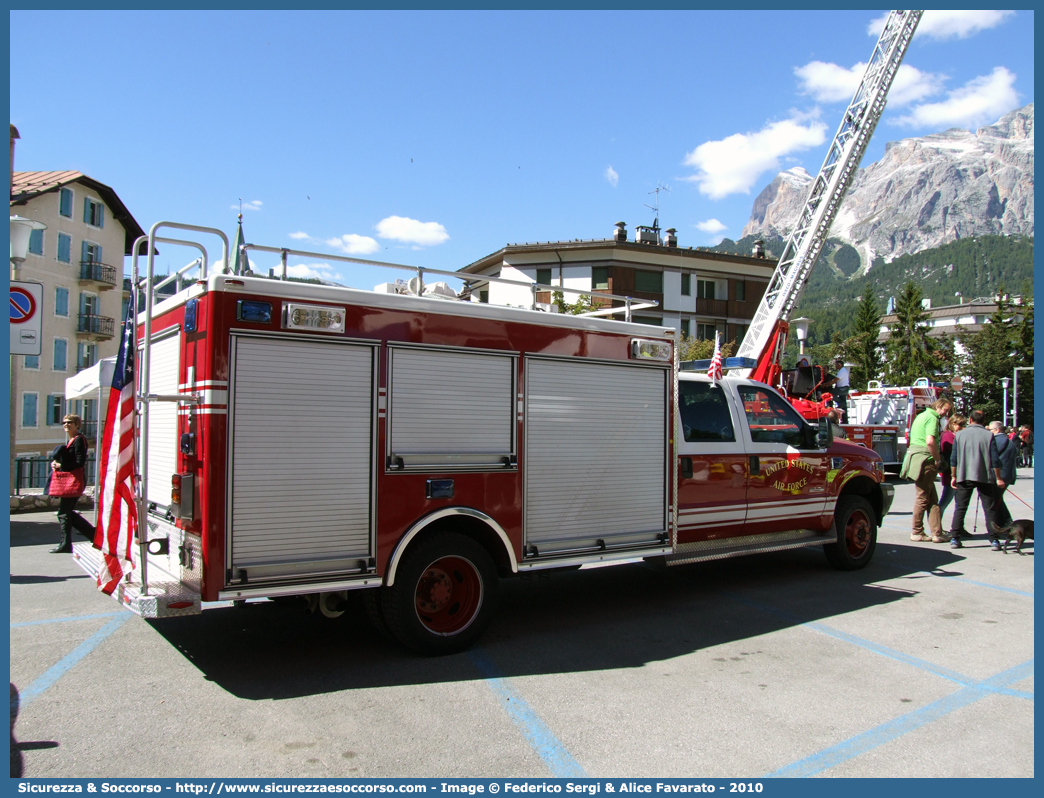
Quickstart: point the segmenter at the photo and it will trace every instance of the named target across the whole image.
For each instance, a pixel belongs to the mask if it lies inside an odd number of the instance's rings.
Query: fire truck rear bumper
[[[135,570],[119,584],[111,596],[129,610],[145,618],[159,618],[200,614],[201,603],[199,594],[192,592],[179,582],[149,581],[147,593],[143,595],[139,572]],[[103,565],[102,554],[90,543],[84,542],[73,544],[73,557],[78,566],[96,581]]]

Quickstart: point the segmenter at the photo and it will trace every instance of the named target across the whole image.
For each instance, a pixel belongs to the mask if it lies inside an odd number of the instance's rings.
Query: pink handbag
[[[66,498],[81,496],[85,489],[85,478],[83,468],[78,468],[71,471],[53,471],[48,493],[53,497]]]

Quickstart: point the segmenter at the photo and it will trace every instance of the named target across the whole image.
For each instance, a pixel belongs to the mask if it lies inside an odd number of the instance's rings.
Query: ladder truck
[[[775,386],[781,385],[782,371],[780,364],[789,329],[788,319],[817,261],[845,194],[857,170],[886,104],[886,97],[923,12],[892,10],[888,17],[859,86],[846,110],[820,171],[812,183],[803,209],[793,230],[788,237],[774,273],[735,358],[728,359],[725,366],[734,365],[731,373]],[[827,413],[821,402],[795,398],[791,400],[802,415],[813,420]]]

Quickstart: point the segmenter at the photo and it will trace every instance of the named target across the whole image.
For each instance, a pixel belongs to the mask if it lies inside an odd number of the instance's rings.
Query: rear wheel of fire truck
[[[379,632],[381,636],[387,639],[395,639],[390,630],[384,617],[380,589],[370,589],[363,591],[363,601],[367,616],[372,626]]]
[[[850,495],[839,498],[835,512],[835,523],[838,534],[838,542],[823,546],[828,562],[834,567],[841,570],[858,570],[867,565],[872,558],[877,543],[877,526],[873,510],[869,502],[861,496]]]
[[[496,567],[488,552],[474,540],[458,533],[444,532],[422,541],[410,549],[398,567],[394,585],[381,591],[382,616],[393,636],[403,644],[423,654],[436,655],[451,654],[467,649],[483,634],[494,613],[497,602],[499,583]]]

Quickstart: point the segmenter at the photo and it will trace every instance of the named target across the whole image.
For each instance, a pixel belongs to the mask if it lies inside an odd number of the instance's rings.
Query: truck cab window
[[[756,443],[783,443],[793,447],[802,448],[807,446],[806,425],[791,405],[774,392],[751,386],[741,388],[740,393],[752,441]]]
[[[679,406],[685,442],[730,442],[735,441],[734,429],[726,398],[721,387],[712,383],[684,380],[679,383]]]

